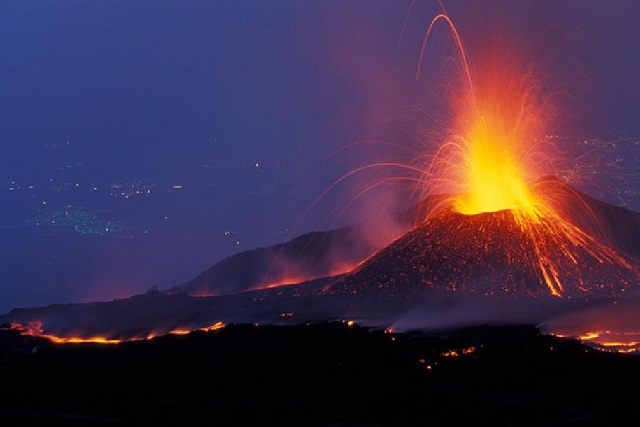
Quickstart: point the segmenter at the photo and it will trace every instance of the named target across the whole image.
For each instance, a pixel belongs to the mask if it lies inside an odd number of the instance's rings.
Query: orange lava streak
[[[123,339],[114,339],[103,336],[93,336],[89,337],[75,336],[61,336],[44,333],[41,322],[35,321],[24,324],[12,323],[10,329],[18,331],[22,335],[44,338],[56,344],[80,344],[84,343],[103,344],[117,344],[128,341],[137,341],[148,340],[163,335],[185,335],[195,331],[211,331],[224,328],[224,323],[219,321],[205,327],[193,328],[177,327],[165,333],[150,333],[144,336],[135,337]]]
[[[552,334],[559,337],[577,339],[591,345],[594,348],[603,351],[607,351],[621,353],[640,353],[640,332],[615,332],[607,330],[595,332],[589,331],[577,336],[573,336],[565,334]]]
[[[44,334],[39,337],[45,338],[54,343],[59,344],[72,344],[85,343],[108,344],[119,344],[123,340],[115,339],[106,339],[108,338],[98,336],[98,337],[83,338],[79,337],[62,337],[46,334]]]
[[[301,273],[297,274],[290,273],[284,277],[278,279],[270,282],[253,287],[251,290],[262,290],[275,288],[284,286],[300,284],[309,280],[318,279],[318,277],[316,276]],[[356,264],[341,264],[337,263],[325,277],[333,277],[347,273],[351,271],[359,265],[360,265],[365,261],[362,261]]]

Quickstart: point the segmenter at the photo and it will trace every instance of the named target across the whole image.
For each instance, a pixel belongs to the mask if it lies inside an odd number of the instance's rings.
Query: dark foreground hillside
[[[218,425],[376,426],[397,425],[481,425],[602,425],[640,418],[640,407],[637,403],[637,385],[640,380],[640,357],[598,352],[574,341],[539,334],[538,328],[523,326],[477,326],[434,336],[413,333],[395,334],[332,322],[297,326],[230,325],[221,330],[111,345],[52,345],[39,339],[19,336],[5,330],[0,338],[0,376],[3,390],[0,405],[0,425],[89,426],[124,425],[169,426]]]

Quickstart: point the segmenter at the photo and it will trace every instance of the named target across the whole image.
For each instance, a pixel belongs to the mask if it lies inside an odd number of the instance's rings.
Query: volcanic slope
[[[544,182],[544,190],[563,189],[555,193],[569,213],[558,210],[540,216],[535,221],[523,222],[520,212],[507,210],[473,215],[460,214],[451,209],[443,209],[368,258],[350,273],[287,286],[236,292],[221,296],[195,297],[182,293],[157,291],[116,301],[17,309],[0,317],[0,324],[39,322],[44,332],[55,335],[88,337],[101,336],[121,339],[158,334],[176,329],[198,329],[219,322],[297,323],[335,318],[364,319],[370,325],[394,324],[395,320],[414,309],[426,307],[421,313],[438,311],[440,303],[474,302],[485,306],[493,320],[496,313],[509,309],[517,311],[499,318],[537,323],[553,315],[576,309],[575,305],[601,297],[638,296],[638,258],[630,255],[638,253],[640,214],[592,199],[555,180]],[[474,317],[472,321],[486,321],[487,317],[481,317]],[[520,297],[518,307],[511,296]],[[249,271],[253,266],[249,263],[243,266]],[[308,251],[308,246],[302,245],[301,251]],[[204,281],[215,287],[215,282]]]
[[[608,245],[615,249],[636,259],[640,259],[640,213],[629,209],[611,204],[595,198],[554,177],[544,177],[533,184],[533,191],[544,196],[561,217],[573,224],[600,242]]]
[[[535,297],[551,295],[573,297],[618,296],[633,294],[638,291],[638,262],[633,258],[604,244],[572,223],[556,215],[542,216],[524,224],[520,212],[509,210],[471,215],[460,214],[449,208],[430,218],[370,258],[347,276],[338,279],[324,290],[330,293],[380,293],[390,296],[407,293],[425,295],[452,294],[486,296],[510,294]]]
[[[416,218],[423,218],[433,205],[444,205],[449,196],[431,196],[407,211],[397,214],[393,222],[360,224],[342,228],[305,234],[281,244],[235,254],[217,263],[185,284],[171,288],[168,292],[195,295],[218,295],[245,291],[279,283],[291,284],[348,272],[348,266],[355,266],[383,250],[385,246],[409,231],[416,232]],[[500,253],[513,258],[521,257],[536,242],[516,230],[509,215],[482,215],[478,217],[448,213],[419,225],[434,231],[424,233],[430,238],[441,232],[440,245],[421,241],[415,236],[416,244],[424,249],[413,248],[416,257],[422,251],[431,259],[412,263],[417,267],[409,269],[412,274],[435,270],[436,266],[430,263],[460,263],[456,268],[460,271],[452,276],[443,270],[428,280],[438,286],[448,277],[452,279],[467,269],[476,269],[474,260],[484,258],[484,269],[496,270],[499,266]],[[627,259],[640,259],[640,213],[598,200],[553,177],[546,177],[533,184],[533,191],[546,195],[561,219],[547,220],[546,226],[537,227],[542,240],[549,240],[549,228],[559,233],[574,232],[573,227],[587,235],[581,237],[585,244],[577,248],[578,254],[591,247],[598,247],[595,252],[602,252],[602,247],[609,246]],[[445,237],[454,234],[467,244],[459,248],[458,261],[444,259],[452,254],[436,255],[446,249]],[[459,252],[470,243],[485,245],[494,252],[495,264],[490,263],[490,254],[472,254]],[[585,260],[581,266],[573,267],[559,263],[560,275],[568,275],[591,265],[592,275],[606,273]],[[528,278],[538,282],[539,268],[530,268]],[[382,229],[391,223],[395,229],[384,233]],[[535,265],[536,257],[529,253],[527,260]],[[501,279],[495,274],[485,275],[486,279]],[[553,245],[564,243],[559,235]],[[561,253],[559,259],[566,260],[568,253]],[[610,265],[612,272],[621,266]],[[422,277],[413,284],[425,282]],[[506,226],[506,230],[490,230]],[[464,237],[468,231],[473,238]],[[515,269],[514,262],[506,264]],[[538,242],[539,248],[543,250],[542,242]],[[486,236],[479,228],[487,230]],[[521,245],[524,249],[517,249]]]
[[[374,221],[328,230],[307,233],[277,245],[246,251],[232,255],[215,264],[186,283],[169,289],[170,293],[184,293],[197,296],[224,295],[255,289],[274,287],[285,284],[293,284],[348,272],[356,265],[410,229],[414,222],[410,212],[398,214],[380,223]]]

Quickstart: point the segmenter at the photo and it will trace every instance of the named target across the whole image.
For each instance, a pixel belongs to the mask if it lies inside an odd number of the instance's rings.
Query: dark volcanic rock
[[[353,272],[331,285],[330,291],[336,293],[363,293],[380,292],[390,295],[403,293],[426,294],[454,293],[490,296],[507,293],[532,296],[541,296],[558,293],[564,296],[614,296],[638,291],[638,269],[635,261],[624,257],[556,217],[540,218],[538,222],[522,226],[514,212],[508,210],[474,215],[465,215],[451,211],[444,211],[428,220],[382,250]],[[576,235],[564,235],[565,230]]]
[[[139,425],[166,426],[411,426],[444,425],[545,426],[590,426],[623,424],[640,417],[635,380],[640,368],[640,357],[598,352],[575,341],[544,335],[531,326],[477,327],[452,331],[441,337],[428,334],[391,334],[336,322],[286,327],[232,325],[222,330],[105,346],[50,346],[32,354],[0,353],[0,374],[5,392],[0,403],[0,422],[4,426],[127,426]]]

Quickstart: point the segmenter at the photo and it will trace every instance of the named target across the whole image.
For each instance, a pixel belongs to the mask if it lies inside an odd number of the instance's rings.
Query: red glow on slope
[[[278,280],[254,287],[252,290],[261,290],[274,288],[282,286],[298,284],[311,280],[318,279],[318,277],[302,273],[298,274],[287,272],[291,274],[278,279]],[[365,260],[352,265],[348,264],[336,263],[326,277],[336,277],[350,272],[367,260]]]

